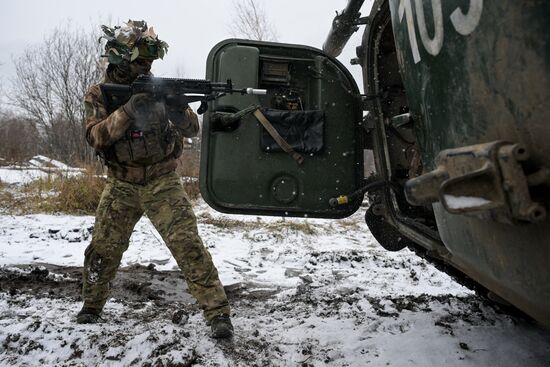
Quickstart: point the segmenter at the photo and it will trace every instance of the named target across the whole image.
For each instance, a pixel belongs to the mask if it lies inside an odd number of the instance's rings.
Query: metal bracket
[[[436,159],[437,169],[408,181],[405,186],[405,193],[408,201],[414,205],[423,205],[439,201],[448,213],[459,214],[471,214],[479,217],[495,219],[501,222],[511,223],[515,220],[531,222],[538,222],[546,218],[546,210],[544,206],[532,200],[529,190],[528,180],[520,163],[528,159],[527,150],[520,145],[501,141],[494,142],[440,151]]]

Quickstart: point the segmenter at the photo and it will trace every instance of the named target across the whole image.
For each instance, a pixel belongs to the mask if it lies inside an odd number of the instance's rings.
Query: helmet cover
[[[168,44],[158,38],[152,27],[148,27],[146,21],[136,21],[130,20],[122,26],[109,27],[105,25],[101,25],[104,35],[100,37],[99,41],[106,38],[105,53],[103,56],[108,58],[108,62],[115,65],[119,64],[124,60],[131,62],[140,57],[154,60],[158,58],[162,59],[167,52]]]

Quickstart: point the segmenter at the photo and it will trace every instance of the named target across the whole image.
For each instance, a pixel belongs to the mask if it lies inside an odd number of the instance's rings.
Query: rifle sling
[[[267,131],[279,146],[295,160],[298,165],[302,164],[304,160],[303,156],[296,152],[286,141],[277,131],[265,116],[259,109],[254,110],[254,115]]]

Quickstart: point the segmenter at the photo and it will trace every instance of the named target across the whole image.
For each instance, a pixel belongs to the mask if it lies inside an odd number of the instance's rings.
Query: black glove
[[[135,119],[137,115],[143,114],[148,108],[152,107],[155,101],[149,94],[145,93],[137,93],[139,94],[132,95],[126,104],[121,108],[127,113],[130,118]]]
[[[177,126],[181,124],[181,122],[185,117],[185,111],[189,106],[185,96],[171,95],[167,95],[164,99],[169,120],[173,122]]]
[[[184,96],[172,95],[167,95],[164,100],[167,107],[169,111],[182,111],[189,107],[188,103],[186,101],[186,97]]]

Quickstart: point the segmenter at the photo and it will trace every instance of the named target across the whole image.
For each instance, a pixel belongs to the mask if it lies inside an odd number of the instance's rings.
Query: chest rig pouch
[[[132,163],[145,166],[153,164],[164,159],[174,151],[175,141],[175,133],[171,127],[167,118],[160,118],[154,114],[147,114],[137,118],[126,131],[124,136],[113,145],[113,152],[115,157],[118,162],[123,164]]]

